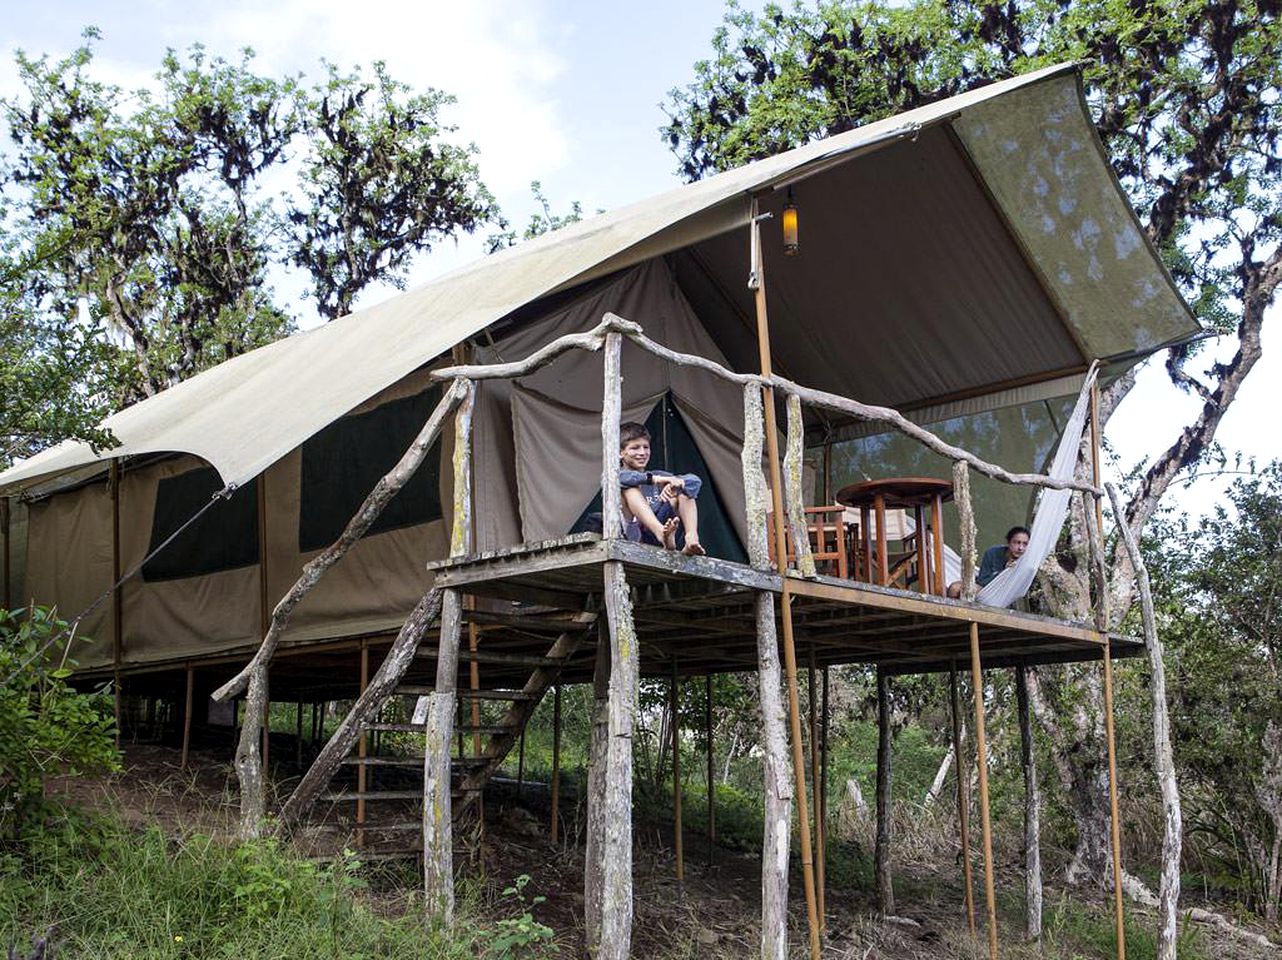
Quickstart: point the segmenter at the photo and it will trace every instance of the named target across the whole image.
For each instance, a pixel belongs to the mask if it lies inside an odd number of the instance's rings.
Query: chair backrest
[[[849,577],[849,548],[846,513],[847,508],[840,505],[805,507],[811,552],[819,572],[845,579]],[[788,564],[795,561],[796,553],[790,530],[785,526]],[[767,536],[771,562],[775,562],[775,545],[773,536]],[[767,513],[767,527],[772,530],[773,514]]]

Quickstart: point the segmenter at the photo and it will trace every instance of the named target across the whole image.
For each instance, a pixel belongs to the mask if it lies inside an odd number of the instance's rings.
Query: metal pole
[[[973,699],[974,703],[983,850],[985,862],[985,879],[988,943],[991,960],[998,960],[994,873],[989,800],[982,668],[977,623],[972,621],[970,625],[970,639]]]
[[[713,729],[713,682],[712,673],[705,676],[705,724],[707,783],[707,819],[708,863],[710,867],[714,862],[715,828],[715,782]]]
[[[773,516],[773,532],[781,579],[780,601],[786,683],[788,692],[790,729],[799,830],[800,850],[812,960],[819,960],[821,951],[820,930],[815,882],[800,715],[796,657],[789,582],[786,572],[787,553],[777,423],[773,386],[765,386],[763,400]],[[754,293],[761,372],[763,377],[772,377],[772,369],[766,296],[757,201],[753,198],[751,231],[752,256],[750,285]]]
[[[181,763],[181,768],[185,769],[188,763],[189,758],[193,708],[194,704],[194,669],[189,663],[185,669],[186,677],[186,688]]]
[[[815,867],[817,903],[821,929],[826,928],[825,880],[825,856],[822,808],[823,792],[821,786],[817,691],[816,686],[817,660],[815,647],[812,642],[809,652],[808,677],[808,701],[812,797],[813,816],[815,825]]]

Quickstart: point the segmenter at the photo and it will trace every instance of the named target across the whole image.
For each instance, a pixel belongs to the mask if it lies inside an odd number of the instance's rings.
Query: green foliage
[[[300,859],[282,845],[268,841],[232,846],[200,834],[168,836],[155,827],[138,834],[114,820],[69,814],[50,822],[20,852],[0,853],[0,945],[24,943],[51,927],[59,956],[146,960],[187,956],[255,960],[280,957],[331,957],[345,960],[397,956],[460,960],[477,957],[499,960],[552,955],[551,930],[533,920],[531,913],[536,901],[521,894],[527,880],[514,885],[512,917],[493,923],[480,921],[473,906],[462,902],[455,928],[448,933],[425,921],[417,890],[392,889],[405,912],[374,909],[366,892],[365,869],[349,851],[327,865]]]
[[[118,755],[114,739],[113,701],[106,688],[86,693],[78,692],[67,683],[74,660],[50,661],[60,647],[47,651],[48,642],[68,628],[52,611],[37,606],[24,611],[0,611],[0,710],[0,816],[0,838],[24,837],[37,827],[48,808],[43,796],[46,778],[61,774],[76,775],[118,768]],[[76,642],[69,636],[66,645]]]
[[[359,292],[372,282],[402,283],[412,257],[456,230],[471,231],[499,214],[478,176],[472,147],[452,146],[436,114],[450,97],[434,89],[415,94],[375,63],[373,81],[326,64],[327,78],[309,91],[294,77],[276,78],[258,73],[250,50],[230,62],[195,45],[182,55],[169,50],[149,88],[129,92],[95,78],[93,45],[100,35],[91,27],[81,47],[62,60],[16,54],[19,92],[0,101],[12,149],[0,159],[0,379],[7,401],[0,410],[0,465],[69,436],[110,447],[111,435],[93,430],[103,415],[292,331],[294,324],[267,281],[271,271],[291,264],[308,270],[318,311],[327,319],[349,311]],[[302,163],[297,189],[265,186],[297,153]]]
[[[436,89],[412,96],[408,87],[390,77],[382,61],[374,63],[374,80],[365,80],[358,71],[344,76],[333,64],[326,64],[328,78],[304,97],[303,127],[308,139],[301,202],[290,206],[288,216],[293,228],[291,260],[311,273],[316,308],[329,320],[350,312],[356,295],[372,281],[385,280],[401,287],[411,257],[457,229],[469,232],[498,216],[493,198],[481,183],[474,161],[475,147],[462,148],[442,141],[441,136],[454,130],[441,124],[437,114],[454,99]]]

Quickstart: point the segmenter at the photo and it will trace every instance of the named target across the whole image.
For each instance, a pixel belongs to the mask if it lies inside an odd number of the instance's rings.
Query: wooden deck
[[[757,669],[753,592],[761,589],[782,595],[785,584],[780,575],[709,557],[694,558],[642,544],[583,535],[470,557],[430,563],[438,586],[456,588],[477,600],[473,618],[483,629],[479,656],[490,656],[489,674],[502,669],[504,656],[519,657],[546,647],[548,633],[587,628],[601,595],[604,562],[623,562],[633,594],[635,623],[641,640],[640,663],[642,675],[671,676],[674,665],[683,676]],[[969,663],[969,623],[977,622],[985,667],[1100,659],[1105,636],[1089,625],[823,576],[812,579],[788,576],[799,661],[827,665],[872,662],[896,674],[945,671],[953,661]],[[562,675],[568,683],[590,680],[594,645],[588,642]],[[1140,654],[1142,643],[1115,635],[1111,637],[1113,656]]]

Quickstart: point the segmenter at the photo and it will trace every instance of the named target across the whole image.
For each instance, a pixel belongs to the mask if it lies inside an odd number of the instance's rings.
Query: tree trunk
[[[450,748],[457,702],[457,677],[461,629],[462,599],[458,589],[445,590],[442,608],[438,647],[435,687],[429,696],[427,723],[425,734],[423,804],[422,823],[425,904],[427,916],[448,925],[452,924],[454,907],[451,772]]]
[[[954,760],[954,749],[951,743],[939,766],[931,784],[923,800],[923,806],[929,809],[938,798],[941,793]]]
[[[593,703],[591,720],[588,775],[587,828],[585,843],[584,891],[585,905],[585,940],[589,956],[596,956],[600,945],[603,868],[602,856],[605,827],[605,785],[609,714],[608,704],[610,667],[610,644],[608,623],[603,618],[598,625],[598,640],[593,681]]]

